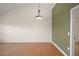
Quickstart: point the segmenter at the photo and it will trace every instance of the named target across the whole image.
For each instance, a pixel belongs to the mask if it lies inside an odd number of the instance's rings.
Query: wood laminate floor
[[[79,56],[79,42],[75,43],[75,55],[78,56]]]
[[[49,43],[0,43],[0,56],[63,56],[63,55],[53,44]]]

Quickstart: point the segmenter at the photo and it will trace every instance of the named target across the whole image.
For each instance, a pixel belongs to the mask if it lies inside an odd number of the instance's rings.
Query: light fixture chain
[[[38,10],[40,10],[40,3],[38,3]]]
[[[41,18],[42,20],[42,16],[40,14],[40,3],[38,3],[38,15],[35,17],[40,20]]]
[[[38,3],[38,14],[40,17],[40,3]]]

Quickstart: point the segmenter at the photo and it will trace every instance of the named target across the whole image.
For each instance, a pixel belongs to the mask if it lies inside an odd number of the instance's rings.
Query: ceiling
[[[0,3],[0,14],[13,10],[17,9],[15,8],[26,7],[26,8],[29,7],[34,7],[38,8],[38,4],[36,3]],[[40,7],[43,8],[43,7],[51,10],[55,5],[55,3],[40,3]]]

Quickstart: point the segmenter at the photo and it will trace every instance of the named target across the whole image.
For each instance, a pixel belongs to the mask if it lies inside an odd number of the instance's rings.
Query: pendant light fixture
[[[40,2],[38,5],[38,15],[36,17],[37,20],[41,20],[42,18],[42,16],[40,14]]]

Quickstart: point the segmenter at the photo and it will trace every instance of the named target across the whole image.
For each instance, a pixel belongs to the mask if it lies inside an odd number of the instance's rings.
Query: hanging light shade
[[[38,15],[36,17],[37,20],[41,20],[42,18],[42,16],[40,14],[40,3],[38,6]]]

